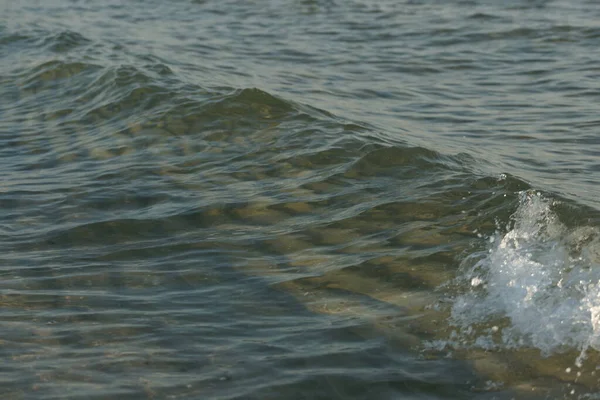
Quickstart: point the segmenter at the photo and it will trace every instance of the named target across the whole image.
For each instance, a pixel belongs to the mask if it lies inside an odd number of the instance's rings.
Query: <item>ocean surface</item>
[[[431,0],[179,0],[167,1],[1,0],[0,13],[0,399],[171,399],[259,400],[460,399],[600,399],[600,3],[581,0]]]

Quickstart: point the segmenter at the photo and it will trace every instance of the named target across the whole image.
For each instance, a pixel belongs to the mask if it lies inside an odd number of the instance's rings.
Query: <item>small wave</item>
[[[76,32],[67,30],[58,33],[54,35],[48,37],[44,39],[44,43],[45,47],[54,52],[59,53],[64,53],[75,49],[83,45],[90,43],[91,41],[82,35]]]
[[[0,36],[0,50],[4,47],[17,46],[19,43],[24,42],[32,41],[34,39],[31,35],[20,32],[16,32],[18,33],[13,33],[7,34],[3,36]]]
[[[501,20],[503,19],[501,16],[492,14],[491,13],[481,12],[475,12],[465,17],[468,19],[487,21]]]
[[[347,176],[368,176],[380,174],[383,171],[388,171],[397,168],[405,169],[407,173],[425,169],[434,169],[445,164],[445,162],[451,161],[450,157],[446,158],[439,153],[432,150],[420,147],[381,147],[369,152],[360,158],[346,173]]]
[[[593,226],[582,226],[570,228],[560,221],[556,211],[559,202],[550,199],[539,193],[529,190],[520,193],[519,205],[504,233],[497,233],[489,237],[489,247],[484,251],[473,254],[463,262],[463,271],[457,281],[463,292],[452,300],[450,323],[455,329],[449,342],[450,347],[495,349],[532,347],[539,349],[544,356],[575,350],[581,351],[575,365],[581,366],[589,349],[600,350],[600,230]]]
[[[47,61],[40,64],[23,74],[21,84],[23,88],[28,88],[32,86],[40,85],[44,83],[58,85],[62,79],[71,78],[84,73],[97,71],[98,67],[92,64],[77,62],[68,62],[57,60],[50,61]]]

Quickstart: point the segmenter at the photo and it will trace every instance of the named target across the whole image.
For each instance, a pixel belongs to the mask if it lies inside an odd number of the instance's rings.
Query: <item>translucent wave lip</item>
[[[451,340],[453,346],[467,347],[502,348],[535,347],[545,356],[576,349],[581,352],[575,363],[580,367],[590,347],[600,351],[600,267],[597,256],[600,252],[600,232],[597,227],[586,226],[569,229],[559,219],[553,209],[556,203],[538,193],[527,191],[520,193],[519,205],[504,233],[498,232],[490,238],[488,247],[485,251],[469,257],[469,265],[463,265],[458,281],[463,290],[452,302],[450,322],[457,330]]]

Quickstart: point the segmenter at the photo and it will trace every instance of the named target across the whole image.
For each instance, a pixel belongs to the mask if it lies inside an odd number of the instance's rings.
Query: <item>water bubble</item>
[[[471,285],[475,287],[480,285],[484,282],[483,281],[482,279],[478,277],[473,277],[471,281]]]

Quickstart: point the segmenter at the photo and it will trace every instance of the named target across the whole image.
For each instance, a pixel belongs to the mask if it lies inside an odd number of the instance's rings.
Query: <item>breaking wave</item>
[[[575,364],[580,367],[590,349],[600,350],[600,232],[596,227],[588,226],[569,228],[559,220],[555,208],[559,203],[539,193],[528,190],[520,193],[519,204],[503,234],[500,228],[495,234],[489,237],[489,244],[484,251],[475,253],[465,259],[457,282],[461,292],[451,301],[450,322],[453,330],[446,345],[457,347],[471,346],[488,349],[532,347],[539,349],[544,356],[576,349],[580,352]]]

